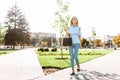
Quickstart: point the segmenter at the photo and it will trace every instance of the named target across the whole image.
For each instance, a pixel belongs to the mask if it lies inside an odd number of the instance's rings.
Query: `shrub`
[[[7,54],[7,52],[0,52],[0,54]]]
[[[39,51],[44,52],[44,49],[42,48],[40,48]]]
[[[51,49],[52,52],[56,52],[57,50],[57,48],[55,48]]]
[[[37,50],[40,51],[40,49]]]
[[[1,55],[3,53],[1,52],[0,52]]]
[[[47,48],[45,49],[43,50],[47,52],[50,50]]]

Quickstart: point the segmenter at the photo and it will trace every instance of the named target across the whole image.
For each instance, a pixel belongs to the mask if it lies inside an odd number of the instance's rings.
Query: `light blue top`
[[[80,27],[76,26],[70,26],[68,30],[68,34],[69,32],[71,39],[72,37],[72,43],[75,44],[80,43],[80,38],[78,37],[81,37],[81,32]]]

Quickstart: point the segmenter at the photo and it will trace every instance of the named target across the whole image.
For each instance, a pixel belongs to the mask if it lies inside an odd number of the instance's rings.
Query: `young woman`
[[[66,28],[64,29],[66,33],[66,36],[70,36],[72,39],[72,44],[73,45],[69,46],[70,60],[72,71],[71,75],[74,75],[75,74],[74,65],[74,59],[76,61],[77,67],[77,71],[80,71],[80,69],[78,57],[78,53],[79,49],[81,46],[81,34],[80,27],[78,25],[78,19],[75,17],[74,17],[70,20],[70,24],[69,28]]]

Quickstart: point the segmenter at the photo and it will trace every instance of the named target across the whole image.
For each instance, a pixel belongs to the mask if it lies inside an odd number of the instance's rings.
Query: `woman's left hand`
[[[67,32],[68,30],[68,28],[64,28],[64,31]]]

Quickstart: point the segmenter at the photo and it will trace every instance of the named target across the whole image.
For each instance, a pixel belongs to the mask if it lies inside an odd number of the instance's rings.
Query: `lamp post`
[[[109,48],[112,48],[112,36],[108,35],[107,36],[107,40],[109,44],[109,46],[108,44]]]
[[[112,36],[109,36],[110,40],[110,48],[112,48]]]
[[[105,50],[105,34],[104,37],[104,43],[103,47]]]
[[[95,48],[96,47],[95,42],[95,38],[96,34],[95,27],[92,27],[92,34],[94,42],[93,43],[93,48]]]

